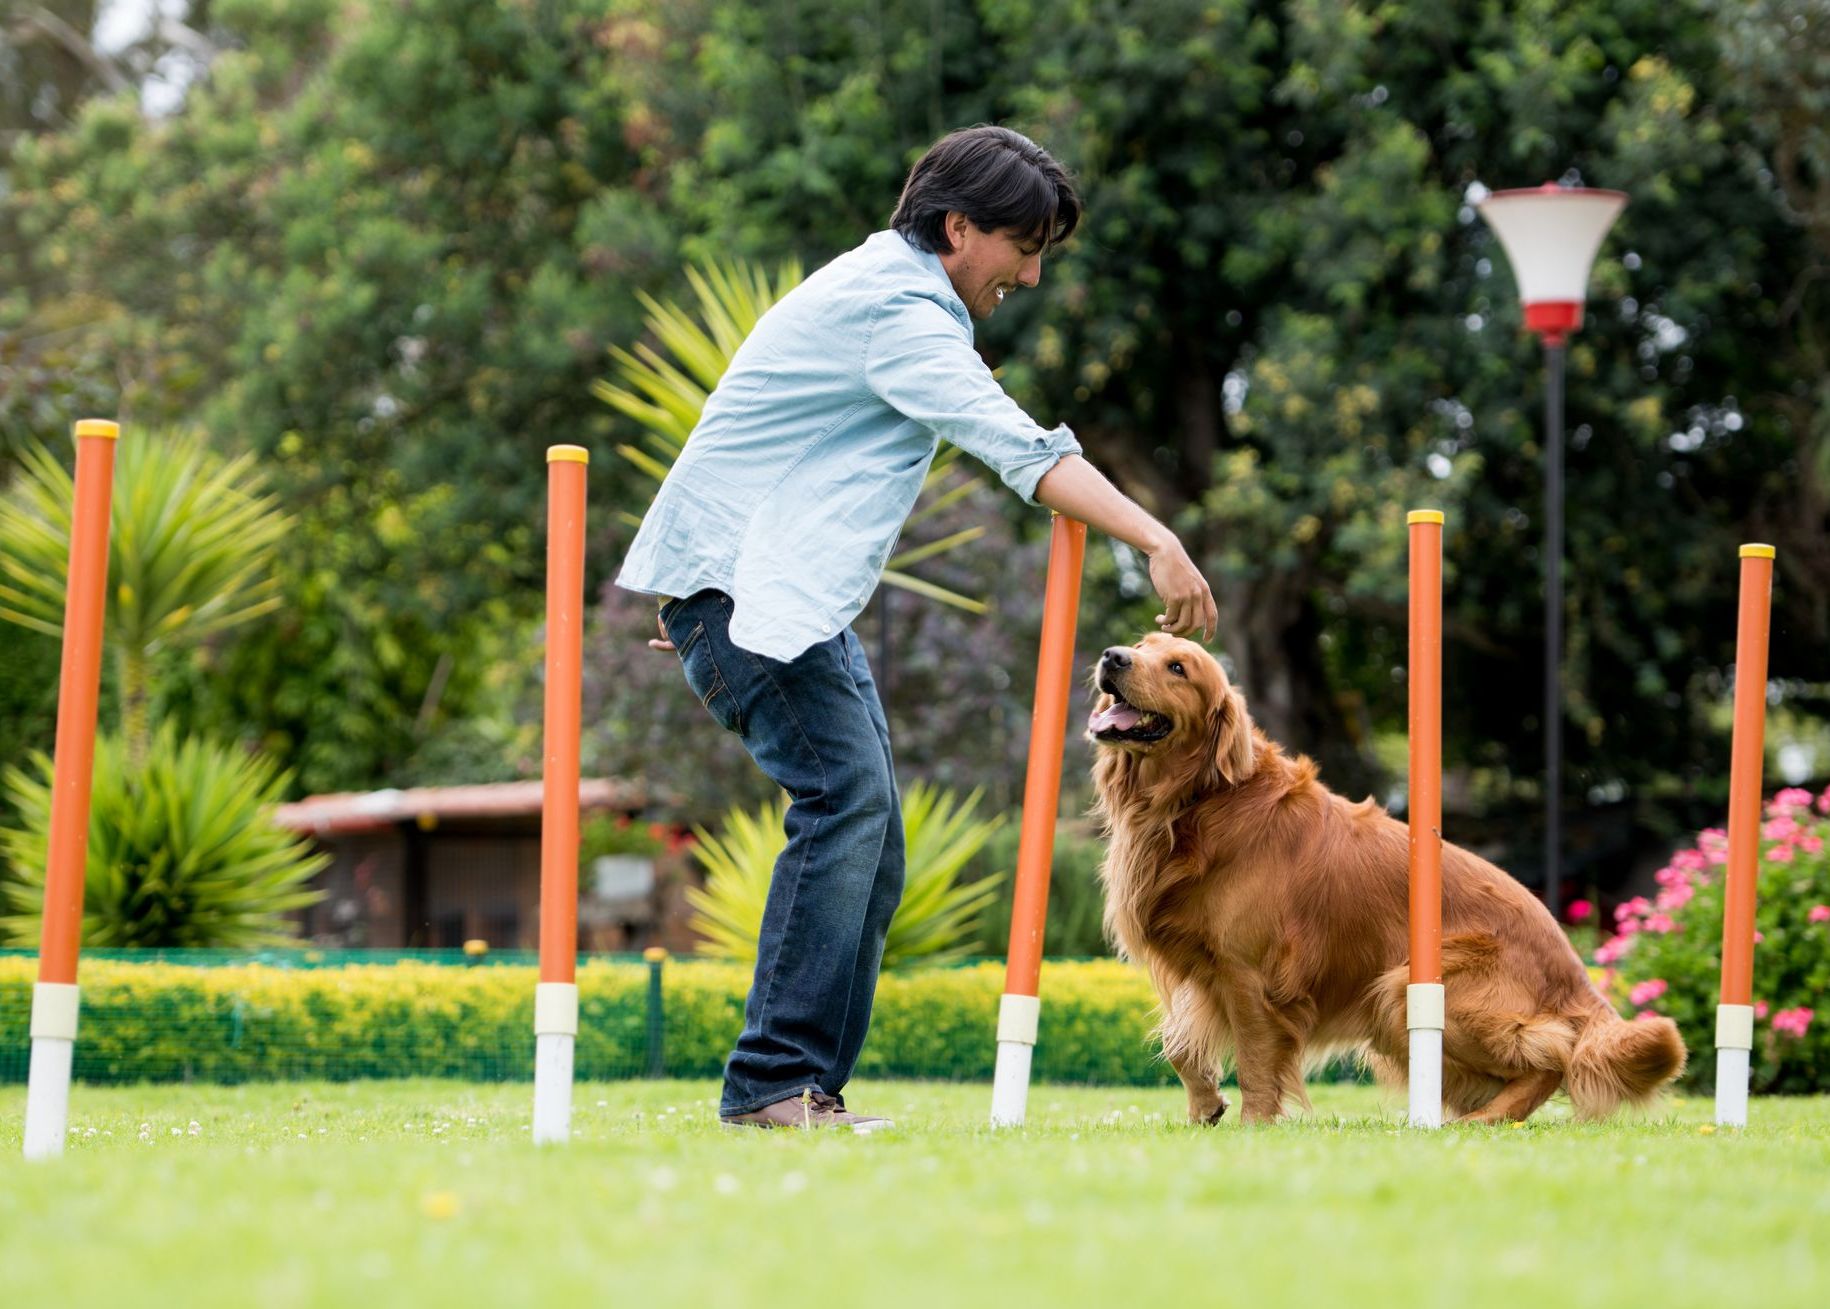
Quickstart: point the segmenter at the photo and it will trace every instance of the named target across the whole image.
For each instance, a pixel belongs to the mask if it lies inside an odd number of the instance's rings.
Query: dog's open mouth
[[[1104,709],[1096,709],[1090,716],[1087,729],[1097,740],[1105,742],[1119,741],[1154,742],[1168,735],[1173,725],[1167,717],[1151,711],[1140,709],[1126,702],[1108,687],[1108,692],[1114,695],[1114,704]]]

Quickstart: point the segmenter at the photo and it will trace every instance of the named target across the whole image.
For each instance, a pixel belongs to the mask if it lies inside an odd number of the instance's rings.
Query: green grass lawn
[[[860,1083],[847,1094],[854,1106],[897,1116],[898,1131],[870,1137],[729,1131],[714,1123],[712,1083],[630,1082],[579,1086],[571,1146],[537,1151],[527,1142],[531,1087],[423,1082],[76,1089],[69,1146],[61,1161],[28,1165],[19,1158],[24,1088],[0,1089],[0,1296],[6,1306],[594,1305],[695,1306],[1089,1305],[1820,1306],[1830,1303],[1830,1099],[1755,1101],[1746,1133],[1715,1133],[1706,1100],[1672,1100],[1653,1117],[1598,1127],[1573,1124],[1557,1102],[1526,1127],[1415,1133],[1400,1126],[1402,1107],[1364,1086],[1316,1087],[1316,1116],[1264,1129],[1186,1127],[1179,1092],[1036,1087],[1027,1130],[987,1130],[988,1086]]]

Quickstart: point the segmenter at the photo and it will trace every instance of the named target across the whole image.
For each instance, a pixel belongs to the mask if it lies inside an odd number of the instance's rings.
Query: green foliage
[[[1002,873],[962,885],[957,878],[966,863],[1003,824],[1002,817],[977,821],[973,815],[981,795],[976,791],[961,800],[952,793],[917,781],[902,792],[906,877],[902,901],[890,925],[883,960],[885,966],[953,959],[967,953],[977,935],[979,916],[996,894]],[[789,802],[782,795],[753,814],[734,807],[717,836],[698,828],[695,855],[708,872],[705,888],[688,888],[687,896],[694,909],[693,927],[704,939],[699,951],[713,957],[753,962],[775,861],[787,843],[783,825]]]
[[[83,963],[83,1025],[75,1072],[86,1083],[442,1077],[488,1080],[531,1077],[534,968],[520,966],[444,967],[415,962],[292,970],[257,964],[218,967],[88,960]],[[1139,970],[1109,962],[1044,964],[1041,986],[1044,997],[1034,1076],[1041,1082],[1165,1085],[1175,1080],[1151,1043],[1154,997]],[[872,1033],[858,1065],[860,1076],[989,1079],[1002,967],[985,964],[967,968],[925,968],[884,975],[874,1008]],[[750,970],[739,965],[693,961],[669,964],[664,971],[665,1069],[671,1077],[716,1077],[741,1029]],[[580,1024],[575,1059],[580,1080],[635,1076],[646,1068],[647,967],[637,964],[586,960],[579,968]],[[29,958],[0,958],[0,1051],[24,1051],[33,975]],[[0,1057],[0,1081],[23,1081],[25,1061]]]
[[[255,449],[297,522],[280,573],[282,620],[247,628],[210,651],[170,689],[189,721],[263,746],[314,790],[377,784],[435,747],[439,732],[474,713],[493,712],[491,658],[520,663],[538,611],[544,446],[559,440],[598,443],[609,423],[579,406],[605,341],[632,336],[640,320],[634,290],[659,283],[678,266],[671,234],[635,177],[611,43],[600,43],[604,6],[575,0],[536,6],[418,0],[404,5],[212,5],[221,50],[175,114],[149,122],[124,100],[92,101],[67,132],[21,141],[13,152],[0,284],[0,330],[42,340],[60,329],[90,357],[184,395],[191,420]],[[606,483],[594,514],[620,498]]]
[[[1756,1031],[1750,1082],[1756,1092],[1807,1093],[1830,1088],[1830,904],[1830,789],[1817,799],[1797,789],[1781,791],[1767,807],[1758,866],[1754,968]],[[1714,829],[1701,833],[1694,847],[1679,850],[1656,876],[1661,889],[1655,901],[1636,898],[1617,909],[1617,934],[1598,948],[1596,961],[1617,970],[1609,982],[1630,1011],[1665,1014],[1677,1021],[1691,1055],[1686,1082],[1702,1092],[1714,1084],[1716,1011],[1720,985],[1726,834]]]
[[[1182,534],[1218,586],[1225,648],[1262,721],[1351,792],[1377,783],[1369,742],[1403,724],[1402,510],[1426,496],[1449,513],[1446,682],[1482,693],[1449,697],[1445,753],[1485,778],[1483,796],[1536,808],[1540,373],[1503,256],[1469,201],[1483,188],[1562,178],[1629,189],[1633,200],[1596,264],[1588,318],[1569,358],[1568,806],[1626,791],[1643,825],[1721,790],[1725,748],[1707,710],[1732,651],[1733,544],[1752,537],[1780,544],[1774,674],[1811,668],[1830,633],[1830,391],[1822,15],[1793,3],[1391,6],[1336,0],[1164,0],[1148,5],[948,0],[542,4],[267,5],[241,0],[209,7],[219,54],[174,115],[147,122],[126,96],[74,106],[94,72],[30,61],[0,95],[15,114],[52,106],[11,149],[0,219],[0,443],[50,435],[118,390],[138,414],[186,415],[264,452],[299,528],[283,566],[284,621],[247,626],[170,689],[187,714],[278,751],[312,790],[373,784],[404,768],[507,765],[509,733],[444,733],[502,706],[490,662],[525,663],[538,602],[540,448],[556,438],[610,445],[617,415],[578,404],[610,343],[638,338],[645,294],[687,295],[682,262],[799,257],[812,268],[885,223],[909,164],[946,129],[983,120],[1023,127],[1077,171],[1088,207],[1080,235],[980,331],[984,351],[1031,413],[1073,424],[1096,463]],[[640,512],[650,482],[600,477],[592,510]],[[1089,582],[1084,624],[1121,627],[1136,607]],[[1000,714],[1021,722],[1024,647],[993,659],[1014,670]],[[604,676],[621,677],[653,623],[641,614]],[[922,577],[982,597],[938,556]]]
[[[320,898],[306,883],[330,861],[272,821],[272,809],[282,796],[286,780],[270,762],[162,729],[153,734],[143,762],[136,768],[120,738],[102,734],[96,742],[84,892],[82,941],[92,946],[249,947],[285,941],[292,936],[285,915]],[[0,830],[0,851],[11,865],[11,881],[0,884],[6,915],[0,918],[0,932],[14,944],[35,945],[40,939],[51,809],[52,760],[35,751],[30,768],[8,766],[1,777],[18,817],[16,825]]]
[[[1103,933],[1104,891],[1098,875],[1107,846],[1080,823],[1064,821],[1056,825],[1043,947],[1053,956],[1069,958],[1110,955],[1112,951]],[[1015,886],[1014,872],[1020,840],[1020,824],[1011,823],[992,836],[969,869],[973,877],[996,870],[1014,870],[999,884],[999,895],[982,917],[975,953],[1002,957],[1007,952]]]
[[[199,432],[135,432],[116,444],[104,632],[113,643],[151,655],[172,645],[188,645],[274,609],[279,603],[267,568],[273,548],[292,525],[276,508],[250,455],[225,460],[207,449]],[[51,636],[61,635],[74,493],[73,475],[43,447],[24,451],[22,472],[0,504],[0,616]]]

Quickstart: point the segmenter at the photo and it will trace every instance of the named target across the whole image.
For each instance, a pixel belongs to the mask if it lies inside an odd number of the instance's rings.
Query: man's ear
[[[1218,779],[1234,786],[1249,777],[1255,769],[1255,750],[1252,725],[1243,698],[1236,689],[1229,688],[1209,716],[1210,729],[1209,748],[1214,772]]]
[[[963,211],[951,210],[944,216],[943,229],[951,251],[959,251],[965,239],[970,220]]]

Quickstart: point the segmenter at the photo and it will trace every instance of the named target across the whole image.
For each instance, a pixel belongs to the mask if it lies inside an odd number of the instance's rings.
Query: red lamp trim
[[[1562,343],[1568,335],[1581,327],[1583,319],[1583,304],[1578,301],[1539,301],[1524,304],[1523,316],[1526,329],[1539,335],[1547,345]]]

